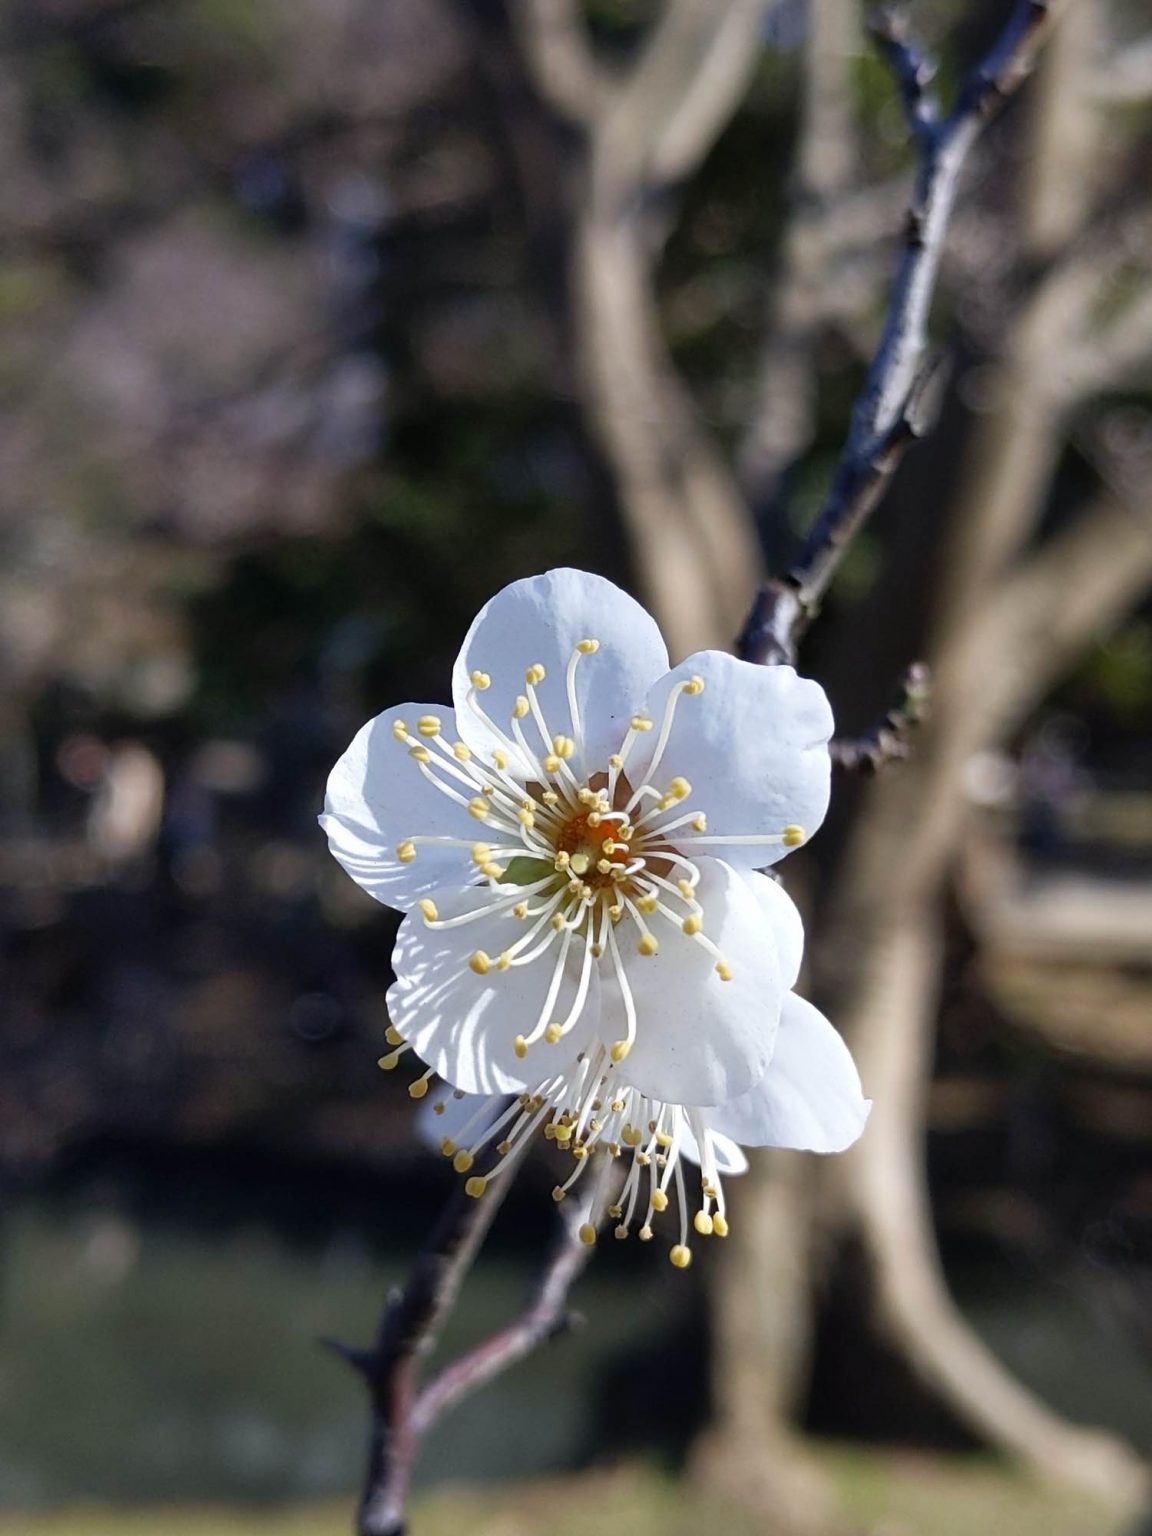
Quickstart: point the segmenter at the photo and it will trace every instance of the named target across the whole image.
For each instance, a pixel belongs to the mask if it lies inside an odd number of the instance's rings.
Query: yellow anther
[[[705,814],[701,813],[693,819],[691,825],[694,830],[699,833],[704,833],[707,828],[707,818]]]
[[[487,1179],[482,1176],[471,1176],[465,1183],[465,1193],[470,1197],[478,1199],[484,1194],[487,1186]]]
[[[646,1153],[638,1153],[636,1156],[636,1162],[642,1167],[648,1167],[651,1162],[650,1156]]]
[[[647,914],[655,913],[658,909],[659,903],[658,897],[653,894],[639,898],[636,904],[639,910]]]
[[[552,1192],[552,1198],[557,1203],[561,1203],[566,1197],[566,1192],[561,1186],[557,1185]]]
[[[657,939],[653,934],[649,933],[643,934],[638,942],[637,949],[640,954],[646,956],[653,956],[658,952],[659,946]]]
[[[476,796],[468,804],[468,811],[475,819],[482,820],[486,820],[489,813],[489,807],[487,802],[482,796]]]
[[[470,680],[473,687],[478,691],[486,691],[491,685],[491,678],[489,674],[479,670],[473,670],[470,675]]]
[[[624,765],[624,758],[619,754],[611,754],[608,760],[609,766],[617,771],[621,770]]]
[[[716,963],[715,970],[716,973],[722,981],[729,981],[733,978],[733,973],[730,967],[725,961],[721,960]]]
[[[474,1157],[468,1150],[461,1150],[455,1154],[453,1161],[454,1170],[459,1174],[467,1174],[474,1165]]]
[[[629,1235],[629,1230],[626,1225],[620,1224],[614,1228],[614,1237],[618,1240],[625,1240]]]
[[[546,1042],[550,1044],[557,1044],[562,1038],[563,1032],[560,1024],[555,1022],[548,1025],[544,1035]]]
[[[673,1140],[672,1136],[666,1132],[658,1132],[656,1135],[656,1140],[659,1147],[666,1149],[671,1147]]]
[[[654,1234],[651,1226],[645,1225],[638,1231],[638,1238],[642,1241],[647,1242],[652,1240]]]
[[[534,663],[525,671],[525,681],[530,686],[534,686],[544,681],[546,674],[546,669],[542,664]]]
[[[654,727],[652,720],[644,716],[638,715],[634,715],[630,721],[630,728],[636,732],[645,732],[650,730]]]
[[[433,1109],[436,1115],[442,1115],[445,1113],[447,1105],[443,1100],[433,1103]]]
[[[512,713],[514,719],[520,720],[526,717],[531,709],[527,697],[522,695],[518,695],[515,700]]]
[[[614,1220],[620,1221],[623,1216],[623,1208],[619,1205],[612,1205],[607,1208],[607,1215]]]
[[[503,772],[508,766],[508,755],[502,751],[498,749],[493,751],[492,756],[492,765],[499,771]]]
[[[600,647],[600,643],[597,639],[587,638],[577,642],[576,649],[582,654],[587,655],[594,654]]]
[[[410,1097],[415,1100],[422,1100],[427,1094],[429,1086],[429,1082],[427,1077],[421,1077],[409,1085],[408,1092]]]
[[[446,1157],[453,1157],[457,1149],[456,1144],[451,1138],[446,1137],[441,1140],[440,1147],[441,1153]]]
[[[398,1050],[378,1058],[378,1064],[380,1068],[385,1071],[392,1071],[398,1066],[402,1053]]]
[[[404,742],[408,736],[408,729],[405,722],[398,719],[392,723],[392,734],[397,741]]]
[[[565,924],[565,917],[561,912],[556,912],[550,920],[550,925],[555,932],[559,932],[563,931]]]
[[[561,764],[561,759],[554,754],[548,754],[542,760],[542,766],[545,772],[550,774],[554,774],[558,772]]]
[[[521,809],[518,813],[518,819],[521,825],[527,829],[533,828],[535,824],[535,818],[533,812],[527,809]]]
[[[488,974],[492,966],[492,962],[487,953],[478,949],[471,957],[469,961],[470,968],[475,974],[483,976]]]
[[[571,1149],[571,1154],[574,1159],[578,1161],[585,1159],[588,1155],[588,1151],[585,1145],[581,1142],[577,1142]]]
[[[658,1213],[663,1213],[667,1208],[669,1203],[667,1193],[663,1190],[659,1188],[652,1191],[651,1198],[652,1209]]]
[[[683,686],[683,691],[686,695],[693,696],[699,695],[704,691],[705,685],[704,679],[697,675],[693,675]]]
[[[528,906],[527,902],[520,902],[515,905],[512,910],[515,917],[522,920],[527,918],[528,912]]]
[[[507,1155],[511,1151],[512,1145],[510,1139],[505,1139],[497,1144],[497,1152],[502,1157]]]
[[[790,824],[783,829],[783,841],[786,847],[798,847],[806,840],[806,834],[803,828],[796,824]]]
[[[566,759],[574,755],[575,745],[573,739],[563,735],[555,735],[552,741],[552,749],[554,754],[561,759]]]
[[[602,852],[606,855],[610,855],[615,852],[617,846],[610,836],[602,840],[601,847]]]
[[[514,1053],[520,1059],[526,1058],[528,1052],[528,1045],[524,1035],[517,1035],[514,1040]]]
[[[385,1038],[390,1045],[397,1046],[403,1044],[403,1038],[393,1025],[389,1025],[385,1031]]]
[[[396,848],[396,856],[398,860],[403,863],[408,863],[413,861],[416,857],[417,852],[415,844],[410,840],[404,840]]]
[[[494,786],[490,784],[483,784],[481,787],[481,793],[486,797],[491,797],[495,795],[496,791]]]
[[[603,953],[603,947],[598,943],[594,943],[589,946],[590,952],[593,958],[598,959],[602,957]]]
[[[684,800],[691,792],[691,784],[684,777],[674,777],[669,785],[667,793],[676,801]]]
[[[621,1133],[621,1139],[624,1144],[630,1147],[634,1147],[640,1144],[642,1137],[642,1133],[638,1128],[630,1126],[625,1126]]]
[[[492,851],[489,845],[483,842],[478,842],[472,845],[471,852],[472,861],[479,866],[482,867],[491,861]]]
[[[687,900],[693,899],[695,894],[695,888],[690,880],[683,878],[677,882],[677,887],[681,895]]]
[[[677,1244],[670,1250],[669,1255],[670,1262],[679,1269],[687,1269],[692,1261],[692,1254],[690,1249],[682,1244]]]
[[[418,905],[420,910],[426,921],[430,923],[438,920],[439,915],[435,902],[428,898],[424,898],[419,901]]]
[[[722,1215],[718,1213],[712,1217],[712,1230],[714,1235],[721,1238],[725,1238],[728,1234],[729,1228],[726,1218]]]
[[[604,875],[612,874],[613,864],[611,860],[607,858],[600,858],[596,863],[596,868],[598,872]]]
[[[470,761],[471,756],[471,752],[464,742],[458,741],[452,744],[452,751],[455,758],[462,762]]]
[[[571,861],[571,857],[566,851],[560,850],[556,855],[554,861],[554,868],[559,871],[563,871],[569,868]]]
[[[702,920],[699,914],[691,914],[682,922],[682,930],[686,935],[691,936],[695,935],[701,932],[702,926]]]
[[[598,810],[589,813],[587,817],[587,824],[590,829],[597,829],[602,823],[604,815]]]
[[[610,918],[614,922],[618,922],[622,919],[624,910],[623,906],[618,902],[609,906],[607,910]]]
[[[703,1236],[712,1235],[714,1228],[714,1218],[704,1210],[700,1210],[694,1215],[693,1225],[696,1232]]]
[[[597,1232],[595,1226],[590,1223],[583,1223],[579,1229],[579,1237],[581,1242],[587,1246],[594,1246],[597,1240]]]
[[[502,868],[494,863],[489,862],[481,867],[481,871],[486,878],[497,881],[502,879],[504,872]]]
[[[566,1124],[558,1124],[554,1123],[553,1127],[554,1139],[562,1145],[566,1145],[572,1139],[574,1132],[573,1126]]]
[[[435,738],[441,731],[441,721],[439,717],[434,715],[427,715],[419,718],[417,725],[417,730],[420,735],[426,738]]]
[[[420,745],[415,745],[409,748],[409,756],[419,762],[425,764],[430,763],[432,755],[428,748]]]
[[[550,790],[545,790],[541,795],[541,799],[546,806],[553,807],[557,806],[560,802],[560,796],[556,791]]]

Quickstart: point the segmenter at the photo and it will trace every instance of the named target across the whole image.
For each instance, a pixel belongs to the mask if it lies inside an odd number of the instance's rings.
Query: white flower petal
[[[507,913],[494,911],[458,928],[430,929],[418,913],[409,914],[401,925],[392,959],[396,980],[386,996],[392,1024],[417,1055],[453,1086],[471,1093],[510,1093],[538,1084],[552,1070],[563,1070],[588,1043],[599,1016],[597,976],[593,968],[583,1012],[558,1045],[538,1042],[522,1060],[515,1055],[514,1042],[518,1035],[530,1036],[542,1015],[560,950],[559,938],[532,962],[478,976],[468,961],[479,950],[495,958],[524,934],[527,926]],[[441,920],[476,910],[495,900],[485,887],[437,893],[434,898]],[[549,1022],[563,1020],[577,991],[582,950],[573,943]]]
[[[747,1172],[748,1159],[738,1144],[728,1136],[709,1128],[706,1134],[711,1142],[712,1160],[719,1175],[726,1176],[737,1176]],[[679,1149],[681,1156],[698,1165],[702,1162],[700,1148],[690,1125],[686,1122],[681,1132]]]
[[[463,738],[475,750],[486,755],[501,744],[466,704],[472,672],[480,671],[491,679],[491,686],[479,695],[479,704],[499,729],[507,733],[516,697],[525,693],[525,671],[537,662],[545,668],[546,678],[537,685],[537,697],[550,732],[576,738],[578,748],[570,761],[577,774],[605,769],[608,756],[617,751],[632,717],[655,680],[668,669],[667,651],[654,620],[635,600],[606,579],[577,570],[561,568],[514,583],[500,591],[477,615],[464,641],[453,672],[453,693]],[[576,668],[575,687],[581,731],[573,730],[567,690],[567,667],[579,641],[598,640],[598,652],[581,656]],[[546,751],[533,718],[522,722],[531,748]]]
[[[703,909],[703,931],[731,969],[731,980],[723,980],[716,970],[716,957],[703,945],[668,925],[659,929],[660,947],[657,955],[640,955],[634,946],[632,924],[621,923],[616,934],[638,1018],[637,1039],[619,1069],[620,1078],[653,1099],[686,1106],[719,1105],[744,1092],[762,1076],[769,1061],[784,993],[773,934],[746,882],[727,863],[702,858],[697,896]],[[606,968],[603,976],[601,1036],[607,1043],[625,1036],[625,1004],[615,977]]]
[[[708,841],[715,838],[777,836],[790,826],[799,826],[809,838],[825,817],[830,793],[830,757],[827,745],[833,730],[832,714],[822,687],[786,666],[756,666],[716,650],[694,654],[659,681],[647,696],[646,709],[655,726],[635,747],[625,770],[634,786],[649,776],[659,789],[667,787],[676,776],[688,780],[692,791],[672,815],[698,809],[707,815],[707,829],[702,836],[686,827],[672,836],[673,843],[691,855],[693,850],[723,858],[739,868],[763,868],[784,857],[790,848],[782,843]],[[704,680],[703,694],[679,696],[666,748],[651,771],[667,701],[674,686],[696,675]]]
[[[741,871],[742,876],[750,887],[774,935],[780,967],[781,983],[789,990],[794,987],[799,976],[804,950],[804,934],[802,918],[797,907],[780,882],[773,877],[753,871]]]
[[[784,1000],[776,1046],[768,1070],[752,1090],[708,1113],[712,1127],[746,1146],[774,1146],[825,1153],[842,1152],[861,1135],[870,1112],[871,1102],[864,1097],[856,1067],[842,1037],[812,1004],[792,993]]]
[[[427,781],[404,743],[393,736],[393,723],[402,719],[413,733],[420,716],[438,715],[446,738],[456,738],[455,712],[443,705],[410,703],[390,708],[363,726],[329,775],[324,813],[319,820],[328,837],[331,851],[352,878],[377,901],[405,911],[421,898],[446,885],[464,885],[476,877],[468,848],[485,833],[463,808]],[[410,863],[398,859],[397,847],[417,835],[461,839],[464,846],[419,845]]]

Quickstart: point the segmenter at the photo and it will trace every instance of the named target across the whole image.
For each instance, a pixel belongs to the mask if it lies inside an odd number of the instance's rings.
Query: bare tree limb
[[[827,498],[785,578],[766,584],[758,595],[740,642],[741,654],[754,661],[792,661],[799,638],[832,579],[849,541],[877,504],[913,436],[927,342],[928,314],[962,169],[986,122],[1029,72],[1058,6],[1041,0],[1020,0],[992,49],[964,81],[952,111],[940,121],[920,105],[924,65],[890,29],[883,36],[916,128],[919,158],[903,248],[880,341],[852,419],[847,442]]]
[[[612,87],[596,58],[587,33],[578,0],[520,0],[510,11],[522,50],[529,62],[535,85],[541,96],[557,114],[585,127],[595,122]]]
[[[1104,105],[1138,104],[1152,98],[1152,35],[1128,45],[1108,60],[1098,65],[1087,83],[1087,93],[1094,102]]]
[[[888,764],[908,757],[911,750],[911,735],[923,719],[931,697],[931,678],[927,667],[919,662],[910,667],[902,680],[898,700],[868,732],[856,738],[834,738],[830,745],[833,767],[843,772],[862,773],[875,773]]]

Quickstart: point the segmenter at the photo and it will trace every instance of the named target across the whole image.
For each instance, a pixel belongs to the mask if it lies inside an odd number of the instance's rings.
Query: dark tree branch
[[[843,772],[873,774],[889,763],[909,757],[911,734],[925,717],[931,694],[931,679],[928,667],[916,662],[907,672],[902,680],[898,702],[866,734],[853,738],[834,738],[831,744],[833,766]]]
[[[330,1339],[324,1342],[358,1373],[368,1389],[371,1407],[369,1454],[357,1523],[358,1536],[403,1536],[412,1472],[424,1433],[450,1408],[571,1325],[573,1320],[567,1310],[567,1293],[593,1250],[579,1239],[578,1224],[564,1219],[557,1242],[533,1289],[528,1306],[515,1322],[443,1369],[421,1388],[419,1374],[501,1205],[515,1169],[527,1147],[526,1142],[507,1158],[498,1184],[490,1186],[479,1200],[469,1197],[461,1185],[447,1204],[428,1242],[418,1256],[405,1286],[388,1297],[374,1346],[362,1350]]]
[[[433,1348],[438,1330],[454,1303],[460,1287],[502,1203],[509,1181],[505,1176],[479,1200],[470,1198],[461,1185],[446,1205],[429,1240],[420,1253],[404,1288],[388,1297],[374,1346],[364,1351],[329,1343],[361,1375],[369,1392],[371,1411],[369,1456],[357,1527],[360,1536],[403,1536],[406,1498],[419,1439],[412,1425],[421,1362]]]
[[[877,505],[910,442],[922,428],[928,315],[962,169],[986,122],[1027,76],[1058,7],[1055,0],[1020,0],[994,46],[963,82],[950,115],[941,120],[927,91],[928,66],[889,14],[877,23],[882,48],[894,70],[919,149],[913,195],[905,226],[904,242],[880,342],[854,410],[848,437],[827,498],[788,573],[762,586],[739,641],[739,654],[760,663],[793,662],[798,641],[814,615],[850,541]]]

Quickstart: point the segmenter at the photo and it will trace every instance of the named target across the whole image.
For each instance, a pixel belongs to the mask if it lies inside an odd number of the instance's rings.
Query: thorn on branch
[[[329,1337],[321,1337],[318,1342],[323,1347],[341,1359],[363,1379],[370,1384],[374,1380],[377,1368],[377,1359],[376,1352],[347,1344],[340,1340]]]
[[[856,738],[834,739],[831,744],[831,753],[834,766],[841,772],[867,774],[874,774],[891,762],[907,759],[911,750],[910,736],[926,716],[931,694],[931,678],[928,668],[922,663],[914,663],[902,678],[899,701],[865,734]]]

